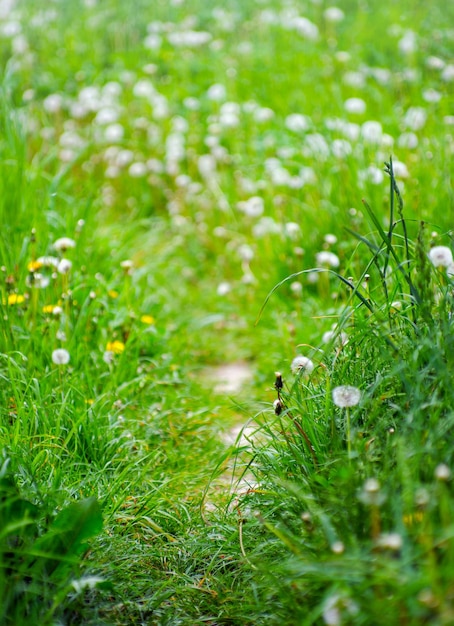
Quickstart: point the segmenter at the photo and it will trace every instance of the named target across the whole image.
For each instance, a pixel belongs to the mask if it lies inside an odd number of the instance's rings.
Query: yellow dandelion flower
[[[147,325],[154,325],[156,320],[155,319],[153,316],[149,315],[142,315],[140,319],[141,322]]]
[[[423,520],[424,516],[423,512],[419,511],[414,512],[416,513],[412,513],[404,515],[403,518],[404,524],[407,526],[411,526],[421,522]]]
[[[108,291],[109,298],[116,299],[119,295],[118,291],[112,289]]]
[[[7,298],[7,300],[3,300],[3,304],[14,305],[23,303],[25,300],[25,296],[20,294],[9,294]]]
[[[43,267],[43,263],[42,262],[38,260],[33,260],[35,261],[30,261],[27,266],[29,272],[34,272],[42,268]]]
[[[124,343],[118,340],[113,340],[115,341],[109,342],[107,343],[106,350],[115,354],[120,354],[124,351],[125,347]]]

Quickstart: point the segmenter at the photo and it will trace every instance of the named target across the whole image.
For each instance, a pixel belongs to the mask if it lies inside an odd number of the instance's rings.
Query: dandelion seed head
[[[246,244],[242,244],[238,247],[237,251],[239,258],[246,263],[249,263],[254,257],[254,251],[252,247],[250,245]]]
[[[342,541],[336,541],[331,544],[331,551],[335,554],[343,554],[344,550],[345,552],[345,547]]]
[[[413,132],[405,132],[400,135],[397,141],[398,147],[406,149],[415,149],[418,145],[419,141],[417,135]]]
[[[310,119],[306,116],[298,113],[294,113],[287,116],[285,120],[285,125],[290,131],[295,132],[301,132],[307,130],[310,126]]]
[[[336,235],[332,234],[333,233],[329,233],[324,236],[324,242],[328,245],[332,245],[336,244],[338,240]]]
[[[454,64],[447,64],[443,69],[441,73],[441,77],[443,81],[448,82],[453,82],[454,80]]]
[[[301,355],[296,356],[291,363],[291,370],[293,374],[298,374],[303,373],[309,376],[313,372],[314,368],[314,364],[310,358]]]
[[[303,285],[298,281],[293,281],[290,285],[290,290],[296,295],[298,295],[302,293],[303,289]]]
[[[46,112],[51,113],[58,113],[62,109],[64,104],[63,97],[59,94],[51,94],[43,100],[43,106]]]
[[[115,356],[114,352],[110,350],[106,350],[103,354],[103,361],[108,364],[111,364],[114,360]]]
[[[335,329],[333,330],[327,331],[323,334],[322,339],[322,343],[327,344],[333,342],[339,343],[343,346],[348,343],[348,335],[343,331],[339,332],[339,331]]]
[[[403,124],[404,122],[405,127],[415,131],[419,130],[424,127],[427,119],[427,112],[423,107],[419,107],[413,106],[408,109],[404,117]]]
[[[370,478],[365,481],[363,488],[365,492],[370,494],[379,492],[380,488],[380,484],[378,480],[375,478]]]
[[[349,52],[345,51],[336,51],[335,56],[336,60],[341,63],[346,63],[350,61],[351,59],[351,55]]]
[[[430,495],[427,489],[423,487],[421,487],[416,491],[415,496],[415,503],[418,507],[423,508],[424,508],[429,504],[430,500]]]
[[[373,144],[377,144],[381,143],[383,135],[383,128],[379,121],[370,120],[363,123],[361,127],[361,134],[364,140],[368,143]]]
[[[430,249],[429,254],[429,258],[435,267],[445,267],[447,268],[453,264],[453,255],[451,249],[446,246],[435,246]]]
[[[386,499],[386,495],[381,491],[381,486],[379,482],[376,478],[368,478],[364,483],[362,489],[358,495],[358,499],[364,504],[368,506],[379,506],[384,503]]]
[[[344,104],[344,108],[346,112],[353,114],[364,114],[366,110],[366,102],[361,98],[353,97],[346,100]]]
[[[422,94],[424,100],[429,103],[436,103],[440,101],[442,97],[442,94],[438,91],[432,88],[431,88],[424,90]]]
[[[52,362],[57,365],[65,365],[69,363],[70,359],[70,355],[68,351],[66,349],[62,348],[58,348],[52,352]]]
[[[129,167],[128,171],[129,175],[133,178],[141,178],[147,175],[148,171],[146,164],[142,162],[133,162]]]
[[[356,387],[348,385],[342,385],[344,386],[339,386],[333,389],[332,393],[332,397],[334,404],[340,408],[347,408],[355,406],[360,403],[361,397],[361,391]]]
[[[322,615],[324,622],[327,626],[340,626],[344,623],[350,623],[352,617],[358,613],[359,609],[356,603],[354,602],[346,595],[334,594],[327,598],[325,602]]]
[[[316,253],[316,261],[317,265],[324,267],[330,267],[335,268],[339,267],[340,263],[339,257],[335,253],[328,251],[324,250]]]
[[[292,239],[298,239],[301,235],[301,229],[299,224],[295,222],[287,222],[284,226],[284,231],[287,236]]]
[[[434,609],[439,605],[439,601],[432,590],[428,588],[425,588],[420,591],[417,597],[419,602],[425,606],[429,607],[430,609]]]
[[[61,237],[56,240],[53,244],[54,249],[60,252],[66,252],[67,250],[75,248],[76,242],[72,239],[68,237]],[[47,257],[50,258],[52,257]]]
[[[254,196],[245,201],[242,201],[237,204],[237,208],[246,215],[250,217],[258,217],[262,215],[264,211],[264,203],[263,198],[258,196]]]
[[[401,53],[405,55],[409,55],[414,53],[417,49],[417,42],[416,33],[410,30],[407,30],[400,39],[398,43],[398,48]]]
[[[442,70],[445,66],[446,64],[444,60],[438,57],[434,56],[428,56],[426,60],[426,65],[429,69],[436,70]]]
[[[340,22],[344,19],[345,15],[343,11],[339,8],[335,6],[334,6],[326,8],[323,14],[327,22],[336,23]]]
[[[365,86],[366,80],[364,73],[357,71],[347,71],[343,76],[342,80],[345,85],[356,88],[362,88]]]
[[[227,294],[231,291],[231,286],[229,282],[223,281],[218,285],[217,290],[217,295],[221,296],[225,296]]]
[[[223,101],[226,97],[226,87],[222,84],[214,84],[208,88],[206,95],[208,99],[214,101]]]
[[[124,260],[120,263],[120,267],[127,273],[131,273],[134,267],[134,263],[132,260],[128,259],[125,260]]]
[[[434,471],[435,477],[436,479],[442,482],[448,481],[451,477],[451,472],[450,468],[446,464],[442,463],[435,468],[435,473]]]
[[[397,533],[383,533],[378,537],[377,542],[377,546],[381,548],[386,549],[393,551],[397,551],[401,549],[403,544],[403,540],[401,535]]]
[[[48,276],[46,276],[39,272],[35,272],[28,275],[26,279],[26,285],[30,287],[44,289],[50,284],[50,280]]]
[[[104,132],[104,139],[109,143],[118,143],[123,139],[124,135],[124,127],[119,123],[112,123],[107,125]]]
[[[68,274],[70,271],[72,267],[72,262],[68,259],[62,259],[59,263],[57,269],[57,271],[61,274]]]

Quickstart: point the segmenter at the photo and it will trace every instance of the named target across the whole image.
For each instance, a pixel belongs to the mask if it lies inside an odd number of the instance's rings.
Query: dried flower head
[[[282,389],[283,387],[283,383],[282,374],[279,372],[275,372],[275,387],[278,391]]]
[[[339,386],[333,389],[332,393],[332,397],[334,404],[340,408],[346,408],[355,406],[360,403],[361,397],[361,391],[357,388],[353,386],[347,385],[342,385],[344,386]]]

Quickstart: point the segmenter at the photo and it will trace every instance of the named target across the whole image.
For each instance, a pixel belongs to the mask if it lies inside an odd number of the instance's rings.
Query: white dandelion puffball
[[[328,7],[324,12],[324,16],[327,22],[336,23],[340,22],[344,19],[345,15],[343,11],[337,7],[335,6],[331,6],[333,7]]]
[[[294,113],[287,116],[285,120],[285,125],[290,131],[297,132],[306,131],[310,126],[310,119],[306,116],[298,113]]]
[[[451,477],[451,470],[446,464],[442,463],[435,468],[435,470],[434,474],[436,479],[440,481],[448,481]]]
[[[429,252],[429,257],[432,263],[436,267],[450,267],[453,263],[453,255],[451,249],[446,246],[434,246]]]
[[[339,257],[335,254],[329,251],[321,251],[316,254],[316,261],[317,265],[324,267],[330,267],[334,268],[339,267],[340,264]]]
[[[291,370],[293,374],[303,373],[307,375],[310,375],[314,369],[314,363],[307,357],[299,355],[292,360],[291,366]]]
[[[377,544],[380,548],[387,549],[393,551],[397,551],[401,549],[403,544],[403,540],[401,535],[397,533],[394,532],[390,533],[385,533],[380,535],[377,540]]]
[[[361,98],[353,97],[346,100],[344,104],[344,108],[348,113],[357,114],[361,114],[365,113],[366,109],[366,102]]]
[[[325,332],[322,337],[322,343],[327,344],[333,342],[339,343],[343,346],[348,343],[348,335],[343,331],[339,331],[335,329],[331,330]]]
[[[241,201],[237,204],[237,208],[241,211],[246,215],[250,217],[258,217],[262,215],[264,211],[264,200],[259,196],[254,196],[245,201]]]
[[[334,404],[340,408],[347,408],[355,406],[360,402],[361,397],[361,393],[359,389],[353,386],[347,385],[339,386],[333,389],[332,396]]]
[[[70,355],[69,353],[66,349],[60,348],[55,350],[52,353],[52,360],[54,364],[59,365],[64,365],[68,364],[70,360]]]
[[[73,249],[74,248],[76,244],[74,240],[68,237],[64,237],[57,239],[53,244],[54,249],[61,252],[64,252],[69,249]]]
[[[57,269],[57,271],[61,274],[68,274],[70,271],[72,267],[72,262],[68,259],[62,259],[59,263]]]

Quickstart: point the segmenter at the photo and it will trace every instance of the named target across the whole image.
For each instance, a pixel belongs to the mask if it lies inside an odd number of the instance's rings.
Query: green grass
[[[180,625],[451,624],[453,613],[452,375],[452,275],[432,263],[429,253],[436,244],[452,248],[452,7],[438,0],[426,5],[339,1],[341,21],[323,2],[228,1],[217,7],[205,2],[18,2],[0,13],[2,75],[0,97],[0,622],[6,624]],[[241,362],[253,375],[238,393],[220,394],[212,377],[216,367]],[[332,390],[345,384],[361,390],[360,404],[342,410],[333,401]],[[291,371],[296,356],[311,359],[313,370]],[[361,98],[365,111],[348,112],[348,98]],[[56,349],[68,351],[69,362],[57,364]],[[54,246],[61,237],[71,238],[69,248]]]

